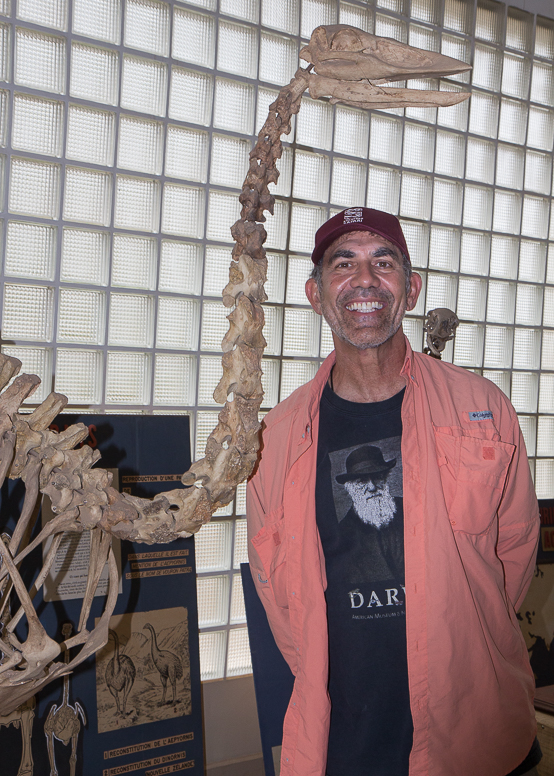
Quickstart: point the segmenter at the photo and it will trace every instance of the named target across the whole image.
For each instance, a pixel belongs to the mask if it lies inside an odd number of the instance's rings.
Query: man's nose
[[[355,272],[352,277],[351,283],[353,286],[365,288],[376,287],[380,285],[380,280],[378,275],[370,263],[360,262]]]

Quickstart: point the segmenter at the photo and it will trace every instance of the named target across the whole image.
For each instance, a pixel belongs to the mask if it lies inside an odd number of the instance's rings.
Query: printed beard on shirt
[[[358,480],[354,480],[349,482],[345,482],[344,486],[352,500],[353,506],[356,513],[365,524],[370,524],[379,529],[392,521],[396,512],[396,507],[393,496],[391,495],[388,483],[385,483],[381,490],[377,492],[369,483]]]

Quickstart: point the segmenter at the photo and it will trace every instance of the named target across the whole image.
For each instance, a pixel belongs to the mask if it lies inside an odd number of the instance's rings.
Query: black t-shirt
[[[355,403],[340,399],[327,385],[321,398],[316,489],[316,517],[324,551],[328,585],[326,593],[329,633],[331,718],[327,772],[329,776],[407,776],[413,729],[409,700],[406,646],[401,447],[401,407],[404,391],[383,402]]]

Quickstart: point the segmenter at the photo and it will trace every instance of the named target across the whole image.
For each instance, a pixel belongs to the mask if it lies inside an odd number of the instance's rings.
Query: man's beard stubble
[[[398,311],[400,314],[398,320],[386,318],[379,327],[362,326],[353,328],[347,327],[337,311],[342,310],[351,300],[370,297],[376,301],[384,301],[389,305],[388,309],[392,311],[394,303],[394,297],[391,292],[381,289],[362,289],[360,290],[346,291],[338,297],[334,306],[332,307],[322,300],[321,308],[323,317],[333,332],[339,339],[352,345],[360,350],[364,350],[378,347],[393,337],[401,326],[406,309],[406,305]],[[356,332],[361,333],[361,340],[355,336]],[[367,339],[367,335],[371,333],[377,335]]]

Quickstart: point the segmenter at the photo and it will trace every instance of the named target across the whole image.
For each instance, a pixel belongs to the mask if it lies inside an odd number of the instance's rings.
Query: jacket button
[[[449,521],[451,522],[451,525],[455,525],[456,523],[456,521],[454,520]]]

